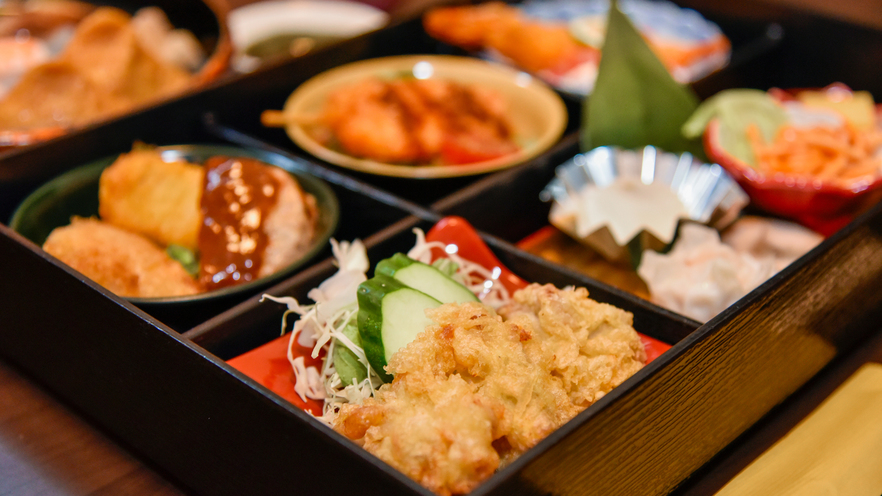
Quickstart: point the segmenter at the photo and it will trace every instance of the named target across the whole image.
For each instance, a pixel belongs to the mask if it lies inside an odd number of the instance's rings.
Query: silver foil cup
[[[673,191],[685,208],[685,216],[679,220],[689,220],[722,229],[732,223],[750,200],[746,194],[721,166],[701,162],[688,153],[676,154],[665,152],[651,146],[636,150],[624,150],[613,147],[600,147],[586,153],[578,154],[556,168],[556,176],[540,194],[542,201],[553,201],[549,220],[556,227],[615,263],[627,263],[636,267],[644,250],[664,251],[672,242],[675,232],[670,233],[670,238],[656,235],[652,229],[641,230],[628,240],[616,240],[607,224],[599,226],[593,232],[579,233],[577,227],[581,216],[591,216],[575,200],[588,187],[606,188],[622,177],[647,184],[661,184]]]

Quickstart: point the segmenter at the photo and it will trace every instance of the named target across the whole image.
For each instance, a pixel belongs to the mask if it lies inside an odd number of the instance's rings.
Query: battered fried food
[[[509,58],[520,67],[529,71],[553,70],[587,60],[598,60],[599,50],[580,43],[571,36],[566,24],[531,20],[522,15],[519,9],[501,2],[489,2],[485,4],[435,8],[426,13],[423,20],[424,27],[429,35],[444,42],[470,50],[490,48]]]
[[[341,148],[351,155],[391,163],[416,164],[438,163],[451,164],[469,163],[487,160],[517,152],[519,148],[513,141],[513,134],[507,119],[507,104],[501,96],[494,92],[475,85],[467,85],[436,79],[398,79],[389,81],[376,78],[369,78],[341,87],[330,93],[323,114],[322,121]]]
[[[119,9],[105,7],[96,10],[81,22],[61,57],[75,66],[110,95],[125,100],[131,107],[169,96],[182,91],[189,85],[192,77],[189,72],[172,64],[165,63],[153,57],[140,44],[129,14]]]
[[[109,115],[119,112],[125,104],[116,98],[103,96],[100,87],[67,61],[51,61],[34,67],[25,73],[19,83],[8,92],[0,102],[0,129],[22,129],[45,128],[59,126],[82,126],[94,120],[96,115]]]
[[[44,250],[119,296],[136,297],[181,296],[198,293],[201,289],[193,278],[186,272],[182,266],[168,257],[164,250],[144,237],[93,218],[88,219],[73,217],[71,225],[54,229],[43,245]]]
[[[132,151],[122,155],[102,172],[99,182],[99,213],[103,222],[79,220],[75,225],[55,229],[44,248],[94,280],[123,296],[140,297],[175,296],[203,292],[252,281],[275,273],[304,256],[313,244],[319,215],[316,199],[305,191],[290,173],[251,158],[210,157],[203,166],[183,161],[166,162],[155,148],[137,144]],[[163,250],[173,244],[191,250],[201,277],[195,281],[179,263],[171,259]],[[129,271],[125,265],[138,258],[134,251],[148,260]],[[171,290],[161,286],[156,279],[168,278]],[[187,279],[184,289],[178,289],[180,273]],[[140,240],[131,247],[125,245],[133,239]],[[160,259],[177,269],[173,273]],[[89,236],[92,229],[98,233],[94,239]],[[99,234],[102,246],[94,246]]]
[[[499,314],[481,303],[448,304],[426,312],[435,323],[392,357],[387,368],[394,376],[393,382],[382,387],[362,404],[344,404],[332,423],[335,429],[439,495],[469,493],[501,465],[513,460],[638,370],[646,360],[641,340],[631,325],[630,313],[589,299],[587,289],[562,289],[534,284],[514,294],[515,302]]]
[[[154,149],[136,148],[130,152],[122,155],[102,173],[99,184],[99,214],[103,220],[134,232],[140,232],[162,246],[176,244],[195,251],[198,246],[198,235],[201,223],[200,202],[203,178],[202,167],[182,161],[165,162]]]
[[[525,343],[525,349],[532,362],[544,368],[559,378],[573,403],[588,406],[642,368],[646,360],[644,347],[634,331],[632,314],[614,306],[590,299],[586,288],[559,290],[550,285],[533,284],[513,295],[513,303],[499,309],[499,313],[507,320],[526,318],[532,319],[536,334],[533,340]]]
[[[35,67],[26,72],[19,83],[0,101],[0,129],[21,130],[48,127],[66,127],[79,126],[118,115],[128,110],[183,91],[194,79],[185,69],[156,60],[140,45],[127,13],[117,8],[100,7],[80,22],[70,42],[58,59]]]
[[[490,33],[499,28],[507,29],[508,26],[517,25],[522,22],[519,10],[497,0],[476,5],[434,8],[424,15],[423,22],[424,27],[429,35],[453,45],[472,50],[480,49],[486,46]]]

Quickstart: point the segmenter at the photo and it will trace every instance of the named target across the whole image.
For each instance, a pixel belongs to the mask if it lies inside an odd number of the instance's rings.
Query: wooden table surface
[[[179,496],[187,493],[131,453],[60,402],[5,361],[0,360],[0,495],[58,496],[103,495],[136,495]]]

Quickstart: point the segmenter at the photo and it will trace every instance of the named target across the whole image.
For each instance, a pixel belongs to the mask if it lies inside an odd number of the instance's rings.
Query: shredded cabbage
[[[301,305],[294,297],[276,297],[266,294],[261,297],[288,306],[282,318],[282,333],[286,332],[288,315],[296,313],[299,317],[291,331],[288,358],[295,375],[295,391],[305,402],[307,398],[324,401],[323,415],[319,419],[329,424],[344,403],[360,403],[372,395],[384,383],[370,365],[363,349],[351,341],[342,331],[349,325],[354,325],[358,310],[357,295],[358,286],[366,280],[369,263],[364,245],[360,240],[339,242],[331,239],[332,249],[339,270],[307,294],[315,303],[311,305]],[[417,244],[406,254],[411,258],[435,266],[470,289],[487,305],[498,308],[511,300],[508,291],[499,281],[499,269],[490,270],[457,254],[457,247],[439,242],[427,242],[421,229],[413,229]],[[366,369],[366,378],[359,383],[343,384],[334,366],[334,350],[335,346],[346,346]],[[296,340],[301,346],[312,347],[312,357],[324,356],[321,372],[313,366],[305,366],[304,357],[294,357],[291,350]],[[447,256],[433,262],[432,252],[434,248],[441,249]]]

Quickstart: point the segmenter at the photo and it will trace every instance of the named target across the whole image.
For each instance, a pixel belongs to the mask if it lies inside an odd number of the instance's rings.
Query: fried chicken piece
[[[21,79],[0,101],[0,129],[29,129],[40,128],[82,126],[103,116],[121,112],[126,107],[126,102],[111,95],[105,95],[97,84],[86,76],[76,67],[64,60],[57,60],[38,65],[25,72]]]
[[[529,286],[505,319],[481,303],[447,304],[426,313],[435,323],[392,357],[387,368],[395,377],[392,383],[382,386],[374,397],[359,405],[345,404],[334,419],[333,428],[362,444],[364,448],[438,494],[461,494],[472,490],[500,466],[516,458],[592,403],[597,398],[640,368],[645,357],[639,337],[630,325],[630,314],[587,298],[587,290],[558,290],[551,286]],[[557,319],[543,315],[549,307],[567,314]],[[531,312],[529,305],[538,300],[538,315]],[[555,351],[565,357],[558,361]]]
[[[438,79],[402,79],[386,81],[375,78],[367,79],[338,88],[331,92],[324,110],[323,121],[331,130],[339,145],[349,154],[384,162],[417,164],[441,161],[448,164],[465,163],[487,160],[517,152],[519,148],[512,139],[512,132],[506,116],[507,103],[501,95],[491,90]]]
[[[417,144],[411,139],[409,130],[405,125],[404,116],[398,106],[389,104],[386,100],[388,85],[379,79],[371,78],[360,82],[340,88],[330,94],[325,109],[324,121],[328,124],[336,139],[346,152],[354,156],[368,158],[382,162],[399,163],[407,163],[416,162],[424,158]]]
[[[525,343],[525,350],[532,362],[544,368],[560,379],[572,403],[586,407],[642,368],[646,360],[645,350],[637,334],[632,327],[633,315],[614,306],[590,299],[586,288],[568,288],[561,290],[551,285],[532,284],[513,295],[513,303],[498,310],[505,319],[527,318],[532,321],[536,333],[533,340]]]
[[[360,432],[364,435],[359,439],[364,448],[439,495],[461,494],[471,491],[481,481],[491,476],[499,465],[499,456],[493,446],[494,426],[501,416],[485,403],[483,396],[475,392],[476,387],[457,375],[439,380],[416,376],[399,384],[397,388],[384,390],[378,401],[370,400],[364,405],[347,409],[339,418],[339,430],[354,436]]]
[[[21,79],[0,101],[0,128],[21,130],[26,129],[80,126],[121,114],[131,109],[183,91],[191,84],[192,78],[187,71],[155,59],[139,44],[131,23],[131,18],[124,10],[108,7],[102,7],[95,10],[79,23],[71,40],[57,59],[30,68]]]
[[[169,258],[165,251],[144,237],[93,218],[74,217],[70,225],[53,229],[43,246],[44,250],[96,282],[118,295],[126,297],[152,297],[188,295],[198,293],[201,289],[180,264]]]
[[[520,67],[528,71],[535,72],[546,70],[556,70],[565,71],[580,62],[599,59],[599,50],[583,45],[573,38],[565,24],[523,21],[518,23],[509,23],[501,29],[491,30],[486,40],[486,47],[494,49],[511,60]]]
[[[195,251],[198,243],[198,235],[201,223],[200,201],[203,178],[203,167],[182,161],[165,162],[157,151],[152,149],[135,149],[128,153],[120,155],[116,161],[102,173],[99,183],[99,212],[102,219],[117,226],[142,234],[163,246],[176,244]]]

